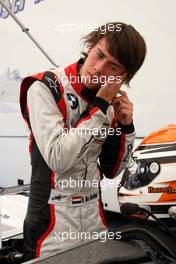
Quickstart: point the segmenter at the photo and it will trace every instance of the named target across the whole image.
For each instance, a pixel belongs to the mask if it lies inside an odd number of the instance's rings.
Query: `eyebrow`
[[[121,65],[113,62],[111,60],[110,62],[111,64],[119,68],[121,67]],[[101,49],[97,47],[98,51],[102,56],[106,57],[106,55],[100,50]]]

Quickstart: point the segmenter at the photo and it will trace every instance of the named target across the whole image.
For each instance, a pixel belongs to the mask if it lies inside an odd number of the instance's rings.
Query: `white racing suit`
[[[119,174],[128,160],[128,158],[135,136],[134,128],[133,124],[127,126],[123,126],[115,120],[113,107],[108,104],[105,100],[98,98],[94,92],[83,86],[79,80],[78,72],[78,65],[83,62],[81,60],[63,69],[59,69],[46,72],[25,78],[21,85],[20,102],[22,114],[31,131],[30,142],[30,147],[32,171],[30,193],[27,213],[24,224],[24,240],[25,244],[26,260],[41,256],[45,256],[57,250],[65,248],[83,240],[95,238],[95,234],[107,231],[107,225],[103,215],[100,193],[99,183],[103,174],[109,178],[113,178]]]

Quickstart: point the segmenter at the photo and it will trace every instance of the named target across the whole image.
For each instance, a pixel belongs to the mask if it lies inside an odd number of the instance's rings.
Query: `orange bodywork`
[[[159,130],[152,133],[144,139],[141,143],[141,145],[144,144],[152,144],[161,143],[176,142],[176,124],[171,124],[164,128]]]

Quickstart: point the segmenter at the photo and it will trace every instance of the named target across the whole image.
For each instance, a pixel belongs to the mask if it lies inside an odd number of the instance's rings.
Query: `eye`
[[[116,70],[118,69],[113,66],[111,66],[111,69],[114,71],[118,71]]]
[[[110,64],[110,66],[111,70],[116,71],[118,70],[118,67],[114,66],[114,64]]]
[[[104,56],[98,52],[96,52],[96,53],[99,58],[103,58]]]

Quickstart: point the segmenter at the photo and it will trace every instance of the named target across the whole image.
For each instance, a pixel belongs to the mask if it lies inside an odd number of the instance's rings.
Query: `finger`
[[[131,101],[130,102],[128,98],[121,96],[117,97],[115,97],[113,98],[111,103],[114,104],[121,103],[125,103],[130,105],[133,106],[133,103]]]
[[[117,89],[119,90],[124,82],[124,78],[125,80],[124,75],[119,75],[115,77],[114,78],[113,82],[111,78],[111,82],[108,78],[107,83],[111,84],[115,84]]]
[[[120,90],[119,89],[118,94],[128,97],[127,92],[122,90]]]
[[[133,112],[133,107],[125,104],[121,105],[121,104],[116,107],[114,107],[114,111],[117,113],[118,112],[125,112],[123,111],[127,112],[125,111],[132,112]]]
[[[120,108],[122,109],[118,109],[120,110],[115,112],[117,113],[118,111],[119,114],[123,114],[130,115],[134,112],[130,110],[132,109]]]
[[[132,104],[127,97],[123,96],[117,96],[115,97],[114,97],[112,101],[115,103],[120,102],[124,102]]]
[[[114,104],[120,103],[120,99],[118,97],[114,97],[111,102],[112,106]]]
[[[115,81],[113,82],[107,82],[106,85],[107,83],[110,88],[111,89],[116,90],[117,94],[120,88],[121,84],[122,83],[116,83]]]

